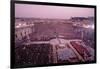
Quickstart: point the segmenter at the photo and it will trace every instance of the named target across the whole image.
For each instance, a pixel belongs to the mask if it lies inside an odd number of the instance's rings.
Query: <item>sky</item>
[[[71,17],[87,17],[94,16],[94,8],[90,8],[76,7],[69,7],[65,6],[67,7],[62,6],[64,7],[60,6],[54,6],[40,5],[25,4],[15,4],[15,17],[22,17],[29,18],[33,17],[38,18],[49,18],[54,19],[52,18],[59,19],[69,19]]]

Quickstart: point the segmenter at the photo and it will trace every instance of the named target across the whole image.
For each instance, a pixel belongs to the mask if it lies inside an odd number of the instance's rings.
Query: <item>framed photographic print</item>
[[[49,66],[64,65],[83,64],[96,63],[96,6],[92,5],[87,5],[73,4],[55,3],[41,2],[23,1],[11,1],[11,68],[17,68],[34,67]]]

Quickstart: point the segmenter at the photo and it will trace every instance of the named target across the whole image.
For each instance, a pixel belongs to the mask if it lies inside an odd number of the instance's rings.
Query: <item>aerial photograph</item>
[[[95,59],[95,36],[94,38],[95,32],[94,28],[95,22],[95,15],[94,8],[81,7],[63,6],[53,6],[45,5],[27,4],[15,4],[15,42],[14,52],[15,56],[15,64],[16,66],[27,65],[31,65],[36,66],[41,65],[60,64],[66,64],[77,63],[94,61]]]

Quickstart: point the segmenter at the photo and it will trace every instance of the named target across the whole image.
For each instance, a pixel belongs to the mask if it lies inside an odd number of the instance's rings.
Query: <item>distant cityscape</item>
[[[95,22],[94,21],[94,17],[72,17],[69,19],[56,19],[32,18],[15,18],[15,64],[20,66],[21,65],[41,65],[63,63],[69,63],[82,62],[93,61],[94,59],[94,26]]]

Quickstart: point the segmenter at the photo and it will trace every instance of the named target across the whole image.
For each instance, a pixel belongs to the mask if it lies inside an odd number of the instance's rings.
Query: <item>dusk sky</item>
[[[23,4],[15,4],[15,17],[25,17],[29,18],[27,17],[31,18],[29,17],[42,18],[52,18],[63,19],[67,19],[71,17],[85,17],[94,16],[94,8],[84,8],[80,7],[82,8],[78,7],[66,7],[62,6],[64,7],[58,6],[53,6],[41,5],[37,5]]]

